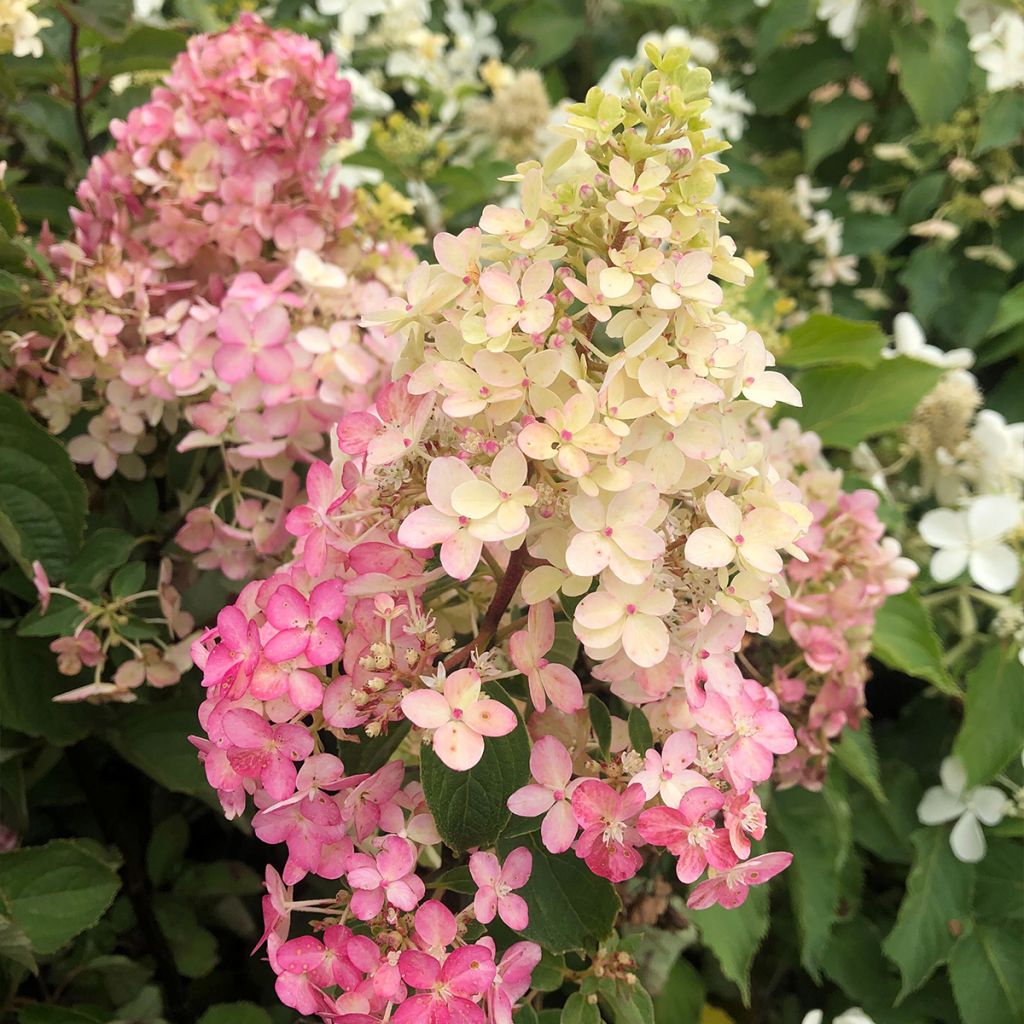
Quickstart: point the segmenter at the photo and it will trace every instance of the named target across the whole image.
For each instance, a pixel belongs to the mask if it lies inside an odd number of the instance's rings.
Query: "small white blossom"
[[[958,758],[948,757],[942,763],[940,770],[941,785],[927,790],[918,807],[918,818],[924,825],[937,825],[957,819],[950,836],[950,845],[956,858],[966,863],[979,863],[986,854],[986,843],[980,823],[991,826],[998,824],[1004,816],[1007,803],[1006,795],[998,787],[982,786],[968,789],[965,770]]]
[[[967,369],[973,365],[975,356],[971,350],[963,348],[946,351],[927,343],[926,337],[918,320],[910,312],[901,312],[895,316],[893,324],[893,344],[882,351],[883,358],[890,359],[899,356],[905,356],[934,366],[952,369]]]

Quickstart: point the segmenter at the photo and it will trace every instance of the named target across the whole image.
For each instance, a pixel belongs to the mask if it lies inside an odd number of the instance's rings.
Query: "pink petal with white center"
[[[479,286],[484,295],[496,303],[509,306],[515,306],[520,299],[520,288],[508,273],[491,266],[480,275]]]
[[[518,889],[525,885],[532,873],[533,859],[531,852],[525,847],[519,847],[509,852],[501,871],[501,880],[513,889]]]
[[[457,518],[430,506],[423,506],[413,511],[399,526],[398,535],[399,542],[414,549],[427,548],[448,540],[459,528]]]
[[[501,864],[493,853],[479,852],[471,855],[469,863],[469,870],[472,878],[478,887],[488,886],[495,887],[501,878]]]
[[[498,913],[502,921],[510,928],[515,931],[521,931],[527,927],[529,922],[529,915],[527,903],[521,896],[513,893],[502,897],[498,900]]]
[[[403,698],[401,704],[402,711],[413,724],[424,729],[438,729],[451,719],[451,706],[442,694],[433,690],[423,689],[406,694]]]
[[[467,580],[476,569],[480,562],[483,546],[483,541],[471,535],[466,530],[460,529],[441,544],[440,555],[441,564],[447,573],[457,580]]]
[[[546,849],[550,852],[556,854],[564,852],[570,848],[577,834],[578,826],[571,805],[568,801],[563,800],[554,804],[545,816],[541,826],[541,839]]]
[[[465,771],[473,767],[478,763],[484,752],[484,741],[482,736],[460,721],[450,721],[435,732],[433,740],[433,749],[442,762],[454,771]]]
[[[508,799],[507,806],[512,813],[522,817],[535,817],[548,811],[556,801],[551,790],[547,786],[533,785],[527,785],[514,792]]]
[[[213,367],[219,377],[228,384],[237,383],[243,380],[253,371],[253,358],[251,353],[245,348],[239,345],[225,344],[218,349],[213,358]]]
[[[485,699],[477,702],[465,711],[463,720],[467,726],[483,736],[498,737],[506,735],[515,729],[518,722],[515,712],[497,700]]]
[[[553,704],[565,714],[571,714],[584,706],[582,687],[579,679],[573,671],[567,667],[556,663],[551,663],[540,670],[544,689]]]

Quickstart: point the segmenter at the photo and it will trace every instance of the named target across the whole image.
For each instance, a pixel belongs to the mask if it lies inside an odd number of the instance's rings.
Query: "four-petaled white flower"
[[[924,825],[937,825],[957,819],[950,835],[950,845],[956,857],[965,863],[977,863],[985,857],[986,845],[981,823],[991,826],[998,824],[1003,819],[1008,799],[1002,790],[991,786],[968,788],[965,769],[957,757],[946,757],[940,768],[941,785],[927,790],[918,807],[918,818]]]
[[[977,585],[992,593],[1005,593],[1016,583],[1020,574],[1020,558],[1004,541],[1022,522],[1022,509],[1020,500],[1007,495],[982,495],[971,499],[961,510],[941,508],[931,510],[922,517],[919,527],[920,536],[932,547],[938,549],[932,556],[930,567],[932,577],[939,583],[950,582],[966,570]]]

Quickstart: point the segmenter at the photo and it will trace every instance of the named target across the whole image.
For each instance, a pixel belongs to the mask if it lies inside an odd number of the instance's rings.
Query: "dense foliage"
[[[0,0],[0,1019],[16,1022],[431,1024],[932,1024],[1010,1024],[1024,1016],[1024,616],[1021,569],[1024,540],[1024,12],[1014,0],[480,0],[278,0],[253,12],[206,0]]]

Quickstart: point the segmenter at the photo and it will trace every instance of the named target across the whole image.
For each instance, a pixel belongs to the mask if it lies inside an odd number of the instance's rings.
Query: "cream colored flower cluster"
[[[424,503],[403,521],[397,537],[415,550],[439,544],[442,567],[457,581],[472,577],[487,545],[504,545],[523,565],[523,601],[531,606],[557,596],[576,600],[572,627],[592,659],[649,670],[689,651],[694,631],[719,611],[759,633],[771,629],[770,599],[782,590],[783,553],[803,557],[797,543],[811,519],[796,487],[780,478],[750,423],[758,409],[801,401],[756,332],[721,310],[721,280],[741,284],[752,272],[726,234],[712,197],[724,144],[706,132],[710,73],[689,66],[687,50],[648,48],[652,71],[631,73],[625,98],[595,89],[569,111],[564,140],[544,161],[518,164],[522,208],[487,207],[477,228],[435,239],[436,264],[422,263],[408,283],[408,295],[366,321],[404,335],[406,345],[398,367],[412,394],[433,395],[451,425],[449,448],[430,451]],[[568,181],[559,171],[570,162],[578,170]]]

